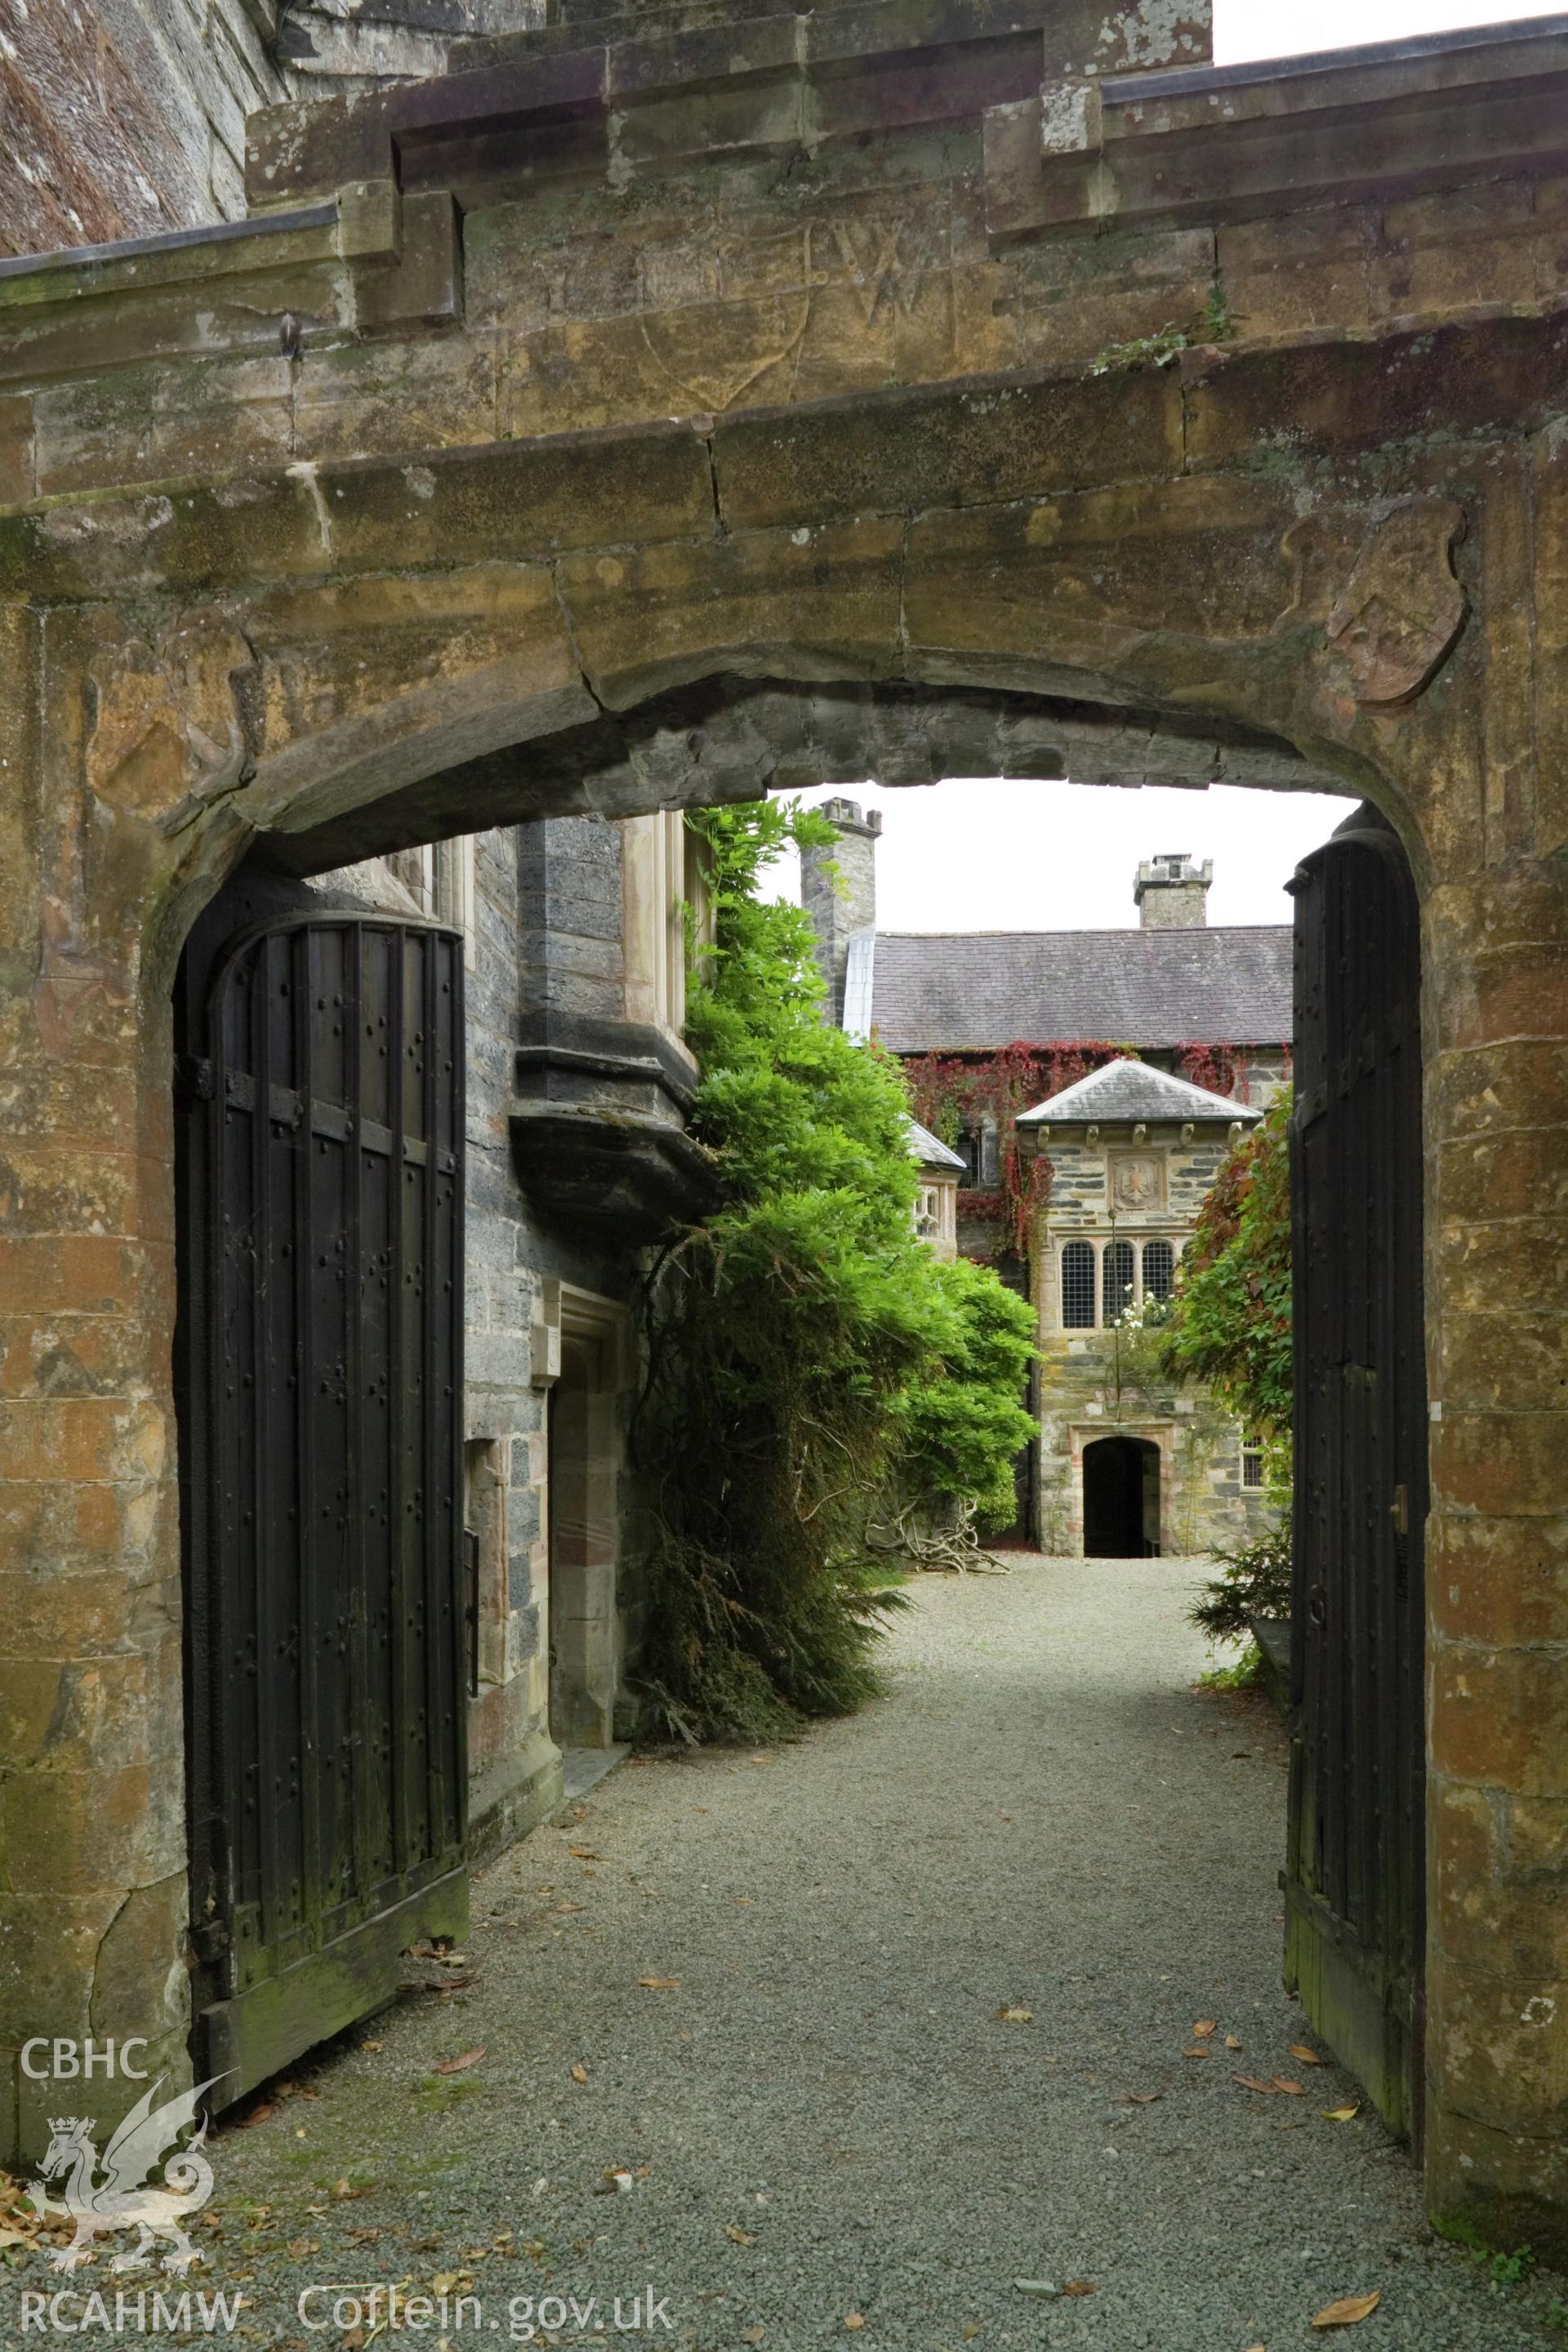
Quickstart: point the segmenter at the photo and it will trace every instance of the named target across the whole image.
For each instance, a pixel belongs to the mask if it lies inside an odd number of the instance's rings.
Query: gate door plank
[[[1364,807],[1297,872],[1296,895],[1296,1103],[1291,1137],[1295,1277],[1296,1496],[1292,1658],[1293,1735],[1287,1895],[1287,1978],[1321,2035],[1361,2080],[1389,2126],[1419,2140],[1421,2120],[1425,1882],[1424,1597],[1421,1547],[1426,1504],[1426,1408],[1422,1314],[1422,1160],[1418,910],[1398,838],[1374,811]]]
[[[181,997],[179,1375],[186,1574],[189,1798],[197,2064],[228,2100],[392,1995],[403,1950],[418,1937],[462,1934],[467,1908],[460,1530],[462,1345],[463,957],[460,938],[432,925],[322,914],[271,920],[220,940],[213,919],[192,937]]]

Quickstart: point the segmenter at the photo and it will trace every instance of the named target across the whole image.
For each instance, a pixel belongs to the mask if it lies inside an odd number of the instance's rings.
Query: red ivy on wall
[[[1015,1135],[1017,1116],[1117,1058],[1140,1058],[1132,1046],[1102,1041],[1075,1040],[1044,1045],[1017,1041],[996,1050],[916,1055],[903,1059],[916,1118],[951,1148],[965,1129],[975,1129],[988,1114],[995,1124],[1001,1184],[998,1189],[962,1189],[956,1202],[961,1221],[998,1223],[1005,1231],[1007,1246],[1025,1256],[1034,1219],[1048,1199],[1052,1163],[1042,1152],[1025,1164]],[[1179,1076],[1218,1095],[1235,1095],[1239,1077],[1238,1049],[1228,1044],[1189,1043],[1173,1049]]]

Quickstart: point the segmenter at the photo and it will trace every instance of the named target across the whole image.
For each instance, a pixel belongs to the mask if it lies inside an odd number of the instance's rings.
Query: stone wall
[[[187,228],[245,216],[245,124],[251,112],[291,97],[325,90],[359,92],[445,71],[454,41],[479,35],[505,35],[543,25],[547,0],[366,0],[346,6],[326,0],[31,0],[7,10],[0,39],[0,110],[6,130],[0,150],[0,256],[31,253]]]
[[[245,121],[249,112],[288,96],[288,82],[274,56],[277,0],[32,0],[8,11],[0,47],[0,110],[6,123],[0,152],[0,254],[19,254],[146,235],[244,215]]]

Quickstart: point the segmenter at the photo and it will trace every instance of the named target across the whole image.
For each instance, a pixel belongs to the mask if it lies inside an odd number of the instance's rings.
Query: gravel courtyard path
[[[1542,2324],[1561,2281],[1503,2287],[1425,2231],[1409,2162],[1366,2110],[1344,2124],[1321,2113],[1356,2096],[1344,2076],[1290,2057],[1303,2025],[1279,1986],[1285,1749],[1260,1703],[1193,1694],[1204,1651],[1183,1620],[1194,1563],[1022,1561],[1007,1579],[922,1580],[892,1644],[885,1698],[782,1749],[632,1763],[488,1872],[475,1891],[471,1989],[408,2001],[310,2067],[260,2124],[218,2133],[219,2278],[248,2273],[247,2321],[268,2340],[342,2341],[299,2328],[293,2295],[305,2281],[471,2281],[492,2341],[517,2294],[624,2300],[653,2291],[673,2324],[653,2340],[708,2348],[1100,2347],[1107,2352],[1273,2352],[1318,2341],[1309,2320],[1333,2298],[1381,2290],[1381,2306],[1346,2338],[1358,2351],[1485,2352],[1552,2343]],[[1303,2081],[1304,2096],[1247,2093],[1232,2072]],[[1195,2021],[1215,2021],[1212,2057],[1188,2058]],[[443,2077],[433,2063],[482,2045],[482,2060]],[[1094,2288],[1050,2297],[1017,2281]],[[437,2336],[407,2331],[374,2342],[432,2345]],[[599,2338],[567,2315],[559,2340]]]

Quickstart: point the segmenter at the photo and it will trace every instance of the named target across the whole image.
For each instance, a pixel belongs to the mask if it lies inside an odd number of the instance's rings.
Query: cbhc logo
[[[100,2073],[111,2078],[117,2075],[142,2081],[147,2080],[146,2067],[132,2063],[132,2053],[144,2055],[148,2044],[145,2038],[131,2037],[117,2044],[112,2037],[101,2042],[89,2039],[83,2042],[39,2036],[26,2042],[20,2054],[23,2073],[35,2081],[88,2079]],[[50,2063],[41,2066],[32,2063],[32,2053],[49,2053]]]

